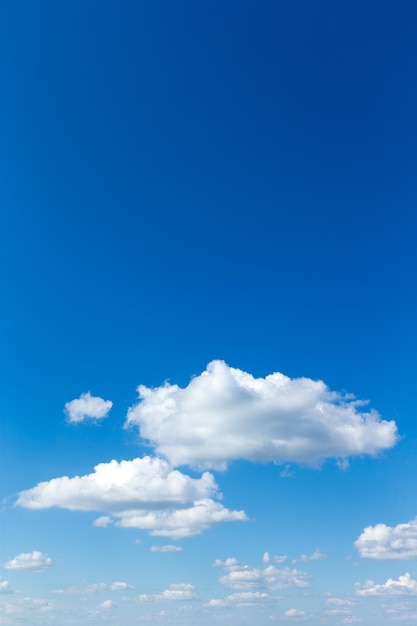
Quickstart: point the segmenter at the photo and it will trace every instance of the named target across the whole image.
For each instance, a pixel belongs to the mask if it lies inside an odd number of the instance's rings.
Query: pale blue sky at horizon
[[[232,0],[225,2],[15,1],[0,6],[1,145],[0,214],[1,295],[0,542],[0,626],[189,625],[267,626],[273,623],[382,626],[417,622],[417,434],[414,402],[416,369],[417,5],[411,1],[295,2]]]

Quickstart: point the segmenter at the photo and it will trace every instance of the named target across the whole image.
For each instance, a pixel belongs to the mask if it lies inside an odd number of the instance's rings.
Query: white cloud
[[[113,591],[122,591],[132,589],[134,588],[126,582],[122,581],[114,581],[110,586],[110,590]]]
[[[111,517],[109,516],[102,516],[93,521],[93,526],[98,527],[106,527],[111,524],[113,522]]]
[[[327,599],[327,604],[332,606],[341,607],[351,606],[354,604],[351,600],[334,597],[331,597]]]
[[[14,570],[31,570],[42,571],[48,569],[52,566],[52,559],[45,554],[39,551],[35,551],[28,553],[22,553],[4,564],[4,568]]]
[[[174,545],[169,544],[167,545],[155,546],[151,546],[150,550],[153,552],[177,552],[182,551],[182,547]]]
[[[193,378],[185,389],[168,383],[154,389],[139,385],[138,390],[140,401],[128,410],[126,426],[137,425],[143,438],[152,442],[159,453],[168,458],[175,467],[184,464],[205,468],[211,467],[224,469],[229,461],[240,459],[263,462],[295,462],[316,465],[328,458],[342,459],[351,456],[377,453],[394,445],[398,439],[395,421],[383,421],[377,412],[359,410],[365,403],[329,390],[323,382],[304,378],[292,379],[278,372],[257,380],[249,373],[230,367],[222,361],[212,361],[201,375]]]
[[[12,593],[9,583],[7,580],[3,580],[5,581],[0,581],[0,594],[8,594]]]
[[[80,394],[79,398],[66,403],[64,411],[67,416],[67,421],[70,423],[79,423],[88,420],[97,420],[106,418],[113,405],[112,401],[105,400],[100,397],[91,396],[90,392]]]
[[[306,614],[303,611],[295,609],[296,608],[291,608],[284,613],[283,617],[288,618],[293,618],[293,617],[297,618],[301,618],[305,617]]]
[[[109,599],[104,601],[99,605],[99,608],[107,609],[106,610],[115,608],[117,606],[115,602]]]
[[[193,585],[186,583],[179,584],[171,584],[168,589],[156,594],[139,594],[139,600],[143,602],[163,600],[184,601],[195,599],[197,598],[194,587]]]
[[[127,513],[123,515],[117,525],[126,528],[135,528],[147,530],[154,536],[162,536],[177,539],[202,533],[216,523],[247,520],[246,514],[242,511],[230,511],[217,502],[210,499],[205,499],[196,502],[188,508],[173,510],[167,510]]]
[[[325,558],[325,554],[323,553],[318,549],[316,549],[313,554],[309,555],[303,554],[299,557],[298,561],[303,562],[307,562],[312,561],[321,560]]]
[[[411,578],[410,573],[406,573],[395,580],[390,578],[384,584],[377,584],[370,580],[362,585],[358,583],[355,584],[355,590],[357,595],[362,596],[390,596],[413,595],[417,595],[417,581]]]
[[[285,562],[288,558],[287,555],[281,555],[271,556],[269,552],[265,552],[262,559],[265,564],[270,562],[281,563]]]
[[[224,561],[216,560],[213,565],[221,568],[225,573],[218,581],[223,585],[229,588],[245,590],[253,590],[260,589],[277,590],[291,588],[304,588],[310,586],[309,580],[310,576],[305,572],[292,568],[278,568],[273,565],[268,565],[261,569],[251,567],[240,563],[235,558],[229,558]]]
[[[115,525],[148,530],[153,535],[178,538],[200,533],[207,529],[215,523],[248,519],[243,511],[231,511],[212,499],[220,497],[215,479],[211,473],[205,471],[200,478],[194,478],[173,469],[165,460],[148,456],[130,461],[103,463],[96,466],[92,474],[70,478],[66,476],[40,483],[31,489],[20,492],[16,505],[31,509],[42,509],[54,507],[83,511],[101,511],[112,514],[117,520]],[[103,516],[94,521],[95,526],[105,526],[111,522],[110,516]]]
[[[267,602],[276,601],[277,599],[264,592],[241,592],[230,595],[223,599],[211,599],[205,606],[212,608],[231,606],[244,607],[262,604]]]
[[[61,589],[55,589],[50,592],[59,595],[89,595],[93,594],[102,593],[106,591],[124,591],[134,589],[131,585],[126,582],[120,581],[116,581],[108,585],[109,584],[104,583],[93,583],[83,586],[78,586],[74,585]]]
[[[374,526],[370,526],[365,529],[354,544],[362,557],[384,560],[401,559],[417,559],[417,517],[414,520],[391,527],[381,523]]]

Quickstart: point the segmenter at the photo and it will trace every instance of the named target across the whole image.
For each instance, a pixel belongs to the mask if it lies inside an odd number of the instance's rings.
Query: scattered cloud
[[[306,615],[304,611],[298,610],[294,608],[291,608],[284,613],[283,617],[286,618],[304,618]]]
[[[128,461],[103,463],[96,465],[92,474],[70,478],[65,476],[41,483],[30,489],[20,492],[16,505],[31,509],[41,509],[57,507],[75,511],[101,511],[112,514],[117,526],[144,529],[155,535],[177,538],[201,533],[215,523],[229,521],[242,521],[248,519],[243,511],[230,511],[212,498],[220,498],[216,481],[211,473],[205,471],[200,478],[193,478],[174,469],[164,459],[146,456]],[[94,526],[106,526],[113,520],[107,515],[95,519]]]
[[[293,561],[294,562],[304,562],[315,561],[324,559],[326,555],[323,553],[318,549],[316,549],[313,554],[309,555],[303,554],[301,554],[299,558]]]
[[[110,586],[110,590],[113,591],[124,591],[133,589],[133,586],[129,585],[127,582],[121,581],[114,581]]]
[[[370,526],[365,529],[354,544],[362,557],[382,560],[405,559],[417,559],[417,517],[414,520],[391,527],[381,523],[374,526]]]
[[[251,374],[229,366],[222,361],[212,361],[202,374],[192,379],[186,389],[167,383],[154,389],[139,385],[138,390],[140,401],[129,409],[125,426],[139,426],[141,437],[154,444],[159,454],[169,459],[174,466],[186,464],[197,467],[224,469],[230,461],[241,459],[257,462],[275,461],[304,463],[314,466],[329,458],[342,459],[356,455],[375,454],[394,445],[398,439],[395,421],[382,421],[377,411],[360,411],[365,403],[329,390],[323,382],[305,378],[292,379],[280,373],[274,373],[263,378],[254,378]]]
[[[88,420],[99,420],[107,417],[113,405],[112,401],[108,400],[107,401],[100,397],[92,396],[90,392],[80,394],[80,397],[71,401],[66,403],[64,411],[67,417],[67,421],[73,424],[82,422]]]
[[[404,575],[400,575],[397,580],[389,578],[386,583],[378,584],[371,580],[362,585],[358,583],[355,584],[355,590],[357,595],[365,597],[368,596],[390,596],[413,595],[417,595],[417,581],[411,578],[410,573],[405,573]]]
[[[104,601],[99,605],[99,608],[102,608],[107,610],[115,608],[117,605],[115,602],[109,599]]]
[[[241,592],[230,595],[223,599],[211,599],[205,606],[212,608],[231,606],[244,607],[257,605],[279,600],[277,598],[273,597],[266,593],[257,591],[258,592],[251,592],[247,591],[245,592]]]
[[[272,562],[277,563],[282,563],[286,561],[288,557],[286,556],[288,555],[281,555],[271,556],[269,552],[265,552],[262,559],[263,563],[268,563]]]
[[[278,568],[273,565],[268,565],[261,569],[249,567],[240,563],[234,558],[229,558],[224,561],[216,560],[213,564],[221,569],[226,573],[220,577],[219,582],[226,587],[244,590],[254,590],[258,589],[277,590],[291,588],[304,588],[310,586],[310,576],[305,572],[292,568]]]
[[[185,582],[180,584],[171,584],[168,589],[156,594],[139,594],[139,600],[143,602],[156,601],[163,600],[182,601],[186,601],[198,598],[197,597],[194,586]]]
[[[51,594],[52,593],[60,595],[89,595],[98,593],[102,593],[106,591],[124,591],[133,589],[133,586],[132,586],[126,582],[120,581],[116,581],[110,584],[103,583],[93,583],[86,585],[82,586],[78,586],[74,585],[61,589],[52,590]]]
[[[4,569],[17,570],[28,570],[43,571],[49,569],[52,565],[52,559],[46,554],[39,551],[35,551],[28,553],[22,553],[4,564]]]
[[[153,552],[177,552],[182,551],[182,547],[175,545],[169,544],[167,545],[155,546],[151,546],[150,550]]]
[[[5,581],[0,581],[0,594],[8,594],[12,593],[9,583],[7,580],[3,580]]]

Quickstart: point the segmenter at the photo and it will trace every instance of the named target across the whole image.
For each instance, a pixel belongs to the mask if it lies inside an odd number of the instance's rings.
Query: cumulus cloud
[[[388,596],[417,595],[417,581],[411,578],[410,573],[405,573],[404,575],[400,575],[398,579],[393,579],[389,578],[384,584],[377,584],[370,580],[362,585],[358,583],[355,584],[355,590],[357,595],[365,597],[366,596]]]
[[[215,523],[227,521],[246,520],[244,511],[230,511],[212,498],[221,498],[215,479],[211,473],[205,471],[200,478],[193,478],[174,469],[163,459],[147,456],[128,461],[103,463],[96,465],[92,474],[70,478],[66,476],[39,483],[33,488],[20,492],[16,505],[31,509],[43,509],[53,507],[58,507],[75,511],[102,511],[113,515],[113,519],[107,515],[100,517],[93,524],[97,526],[106,526],[114,519],[117,526],[144,529],[155,535],[178,538],[200,533]]]
[[[92,396],[90,392],[80,394],[79,398],[66,403],[64,411],[67,417],[67,421],[70,423],[79,423],[88,420],[99,420],[107,417],[113,405],[112,401],[108,400],[107,401],[100,397]]]
[[[152,389],[140,384],[138,390],[140,401],[128,410],[126,426],[139,426],[141,437],[153,443],[159,453],[169,459],[174,466],[186,464],[198,467],[224,469],[230,461],[241,459],[258,462],[293,462],[317,465],[328,458],[343,459],[351,456],[367,454],[374,455],[396,443],[397,431],[395,421],[383,421],[376,411],[362,411],[364,403],[329,390],[323,382],[304,378],[292,379],[280,373],[274,373],[263,378],[254,378],[251,374],[229,366],[222,361],[212,361],[202,374],[192,379],[185,389],[168,383]]]
[[[35,551],[28,553],[22,553],[4,564],[4,568],[12,570],[29,570],[42,571],[48,569],[52,566],[52,559],[46,554],[39,551]]]
[[[155,546],[151,546],[150,550],[153,552],[175,552],[182,551],[182,549],[180,546],[168,544],[168,545]]]
[[[83,586],[78,586],[74,585],[61,589],[52,590],[51,593],[62,595],[89,595],[98,593],[102,593],[106,591],[124,591],[134,589],[131,585],[126,582],[122,581],[116,581],[108,585],[109,584],[104,583],[93,583]]]
[[[273,565],[267,565],[263,568],[254,568],[240,563],[234,558],[229,558],[224,561],[216,560],[213,564],[222,569],[225,573],[220,577],[219,582],[226,587],[241,590],[254,590],[258,589],[277,590],[291,588],[304,588],[310,586],[310,576],[305,572],[290,567],[278,568]]]
[[[381,523],[374,526],[370,526],[365,529],[354,544],[362,557],[382,560],[405,559],[417,559],[417,517],[414,520],[391,527]]]
[[[0,594],[8,594],[12,593],[9,583],[7,580],[3,580],[5,581],[0,581]]]
[[[143,602],[156,601],[161,600],[184,601],[196,599],[197,597],[194,586],[185,582],[180,584],[171,584],[168,589],[156,594],[139,594],[139,600]]]
[[[321,560],[325,558],[325,554],[320,551],[320,549],[316,549],[311,555],[301,554],[298,560],[298,561],[303,562],[307,562],[312,561]]]

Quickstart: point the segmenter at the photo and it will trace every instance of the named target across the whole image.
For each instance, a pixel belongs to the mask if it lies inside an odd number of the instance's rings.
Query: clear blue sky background
[[[223,622],[263,626],[275,622],[388,624],[417,613],[416,588],[399,586],[395,596],[385,587],[369,597],[354,591],[369,578],[379,586],[408,572],[416,581],[415,555],[384,560],[363,557],[353,544],[367,526],[408,524],[417,516],[415,390],[416,362],[417,4],[403,0],[333,2],[211,1],[35,2],[16,0],[2,3],[0,10],[0,154],[1,358],[0,495],[4,502],[0,517],[0,624],[15,624],[178,624]],[[281,465],[237,459],[224,472],[211,468],[229,510],[245,510],[250,521],[217,524],[201,534],[174,542],[182,551],[161,553],[149,547],[173,543],[137,530],[90,525],[99,514],[53,508],[36,511],[15,506],[17,493],[58,477],[90,474],[96,464],[156,454],[135,429],[123,429],[128,408],[137,402],[136,386],[158,387],[166,381],[184,387],[215,358],[260,378],[278,371],[292,378],[304,376],[369,401],[385,420],[395,420],[401,439],[374,457],[359,455],[342,471],[331,458],[318,469],[291,462]],[[294,567],[311,575],[310,587],[244,588],[275,596],[242,608],[235,599],[213,608],[209,602],[243,590],[224,587],[212,562],[232,557],[251,568],[262,568],[263,552],[289,557],[279,568]],[[63,405],[88,391],[114,403],[107,419],[69,425]],[[7,566],[16,556],[37,550],[54,561],[41,572]],[[192,584],[196,597],[177,602],[156,597],[173,584]],[[327,558],[299,561],[300,555],[312,555],[318,548]],[[127,582],[133,589],[109,591],[113,581]],[[85,594],[86,586],[105,582],[105,590]],[[197,478],[202,472],[185,464],[180,471]],[[327,602],[333,596],[345,604]]]

